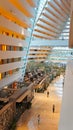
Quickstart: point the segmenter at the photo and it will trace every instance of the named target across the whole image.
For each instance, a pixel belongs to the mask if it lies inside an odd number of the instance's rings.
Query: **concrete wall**
[[[59,129],[57,130],[73,130],[73,61],[69,61],[67,65],[65,79],[64,86],[64,90],[62,102],[61,114],[60,118]]]

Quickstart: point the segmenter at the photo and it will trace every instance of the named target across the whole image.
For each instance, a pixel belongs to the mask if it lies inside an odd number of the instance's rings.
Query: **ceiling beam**
[[[68,12],[70,12],[70,7],[67,1],[63,0],[61,0],[61,1],[65,7]]]
[[[33,34],[34,37],[42,39],[48,39],[50,40],[53,39],[45,36],[41,36],[38,34]]]
[[[64,21],[64,19],[65,17],[59,13],[58,12],[54,13],[56,12],[52,12],[54,11],[49,8],[47,6],[45,9],[54,17],[60,20],[60,21]]]
[[[56,1],[56,3],[63,12],[64,15],[64,12],[66,16],[67,14],[68,16],[69,12],[65,6],[65,5],[63,1],[58,2],[58,0],[54,0],[55,3]]]
[[[40,27],[46,30],[50,31],[54,33],[59,33],[61,32],[57,30],[49,27],[48,28],[45,26],[41,24],[37,23],[37,27],[39,28]]]
[[[32,40],[30,46],[31,47],[36,47],[34,46],[39,47],[43,46],[42,47],[44,46],[49,47],[67,47],[68,45],[68,40],[45,40],[41,39],[43,40],[40,39],[38,40]]]

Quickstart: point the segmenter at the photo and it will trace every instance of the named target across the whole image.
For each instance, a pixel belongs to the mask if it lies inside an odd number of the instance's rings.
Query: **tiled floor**
[[[47,97],[47,91],[46,91],[43,93],[35,93],[35,96],[32,102],[32,106],[31,109],[30,109],[23,113],[23,114],[19,120],[17,124],[17,126],[16,130],[58,130],[59,119],[60,115],[60,109],[62,97],[62,91],[63,93],[62,85],[63,77],[61,76],[57,78],[50,84],[50,86],[48,88],[49,93],[50,91],[49,97]],[[52,107],[54,103],[55,105],[55,113],[52,112]],[[37,115],[40,114],[40,124],[38,124],[38,122]]]

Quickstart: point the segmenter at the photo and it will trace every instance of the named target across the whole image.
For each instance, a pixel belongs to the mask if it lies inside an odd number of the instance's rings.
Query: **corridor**
[[[52,82],[49,86],[47,90],[43,93],[36,93],[34,94],[34,98],[32,102],[32,106],[31,109],[28,110],[24,112],[20,119],[19,120],[17,124],[16,130],[58,130],[58,126],[60,115],[60,108],[62,99],[63,89],[63,76],[61,75],[62,76],[58,77],[54,80]],[[38,121],[37,117],[39,113],[40,115],[40,122],[38,125]],[[54,103],[55,105],[55,111],[53,114],[52,107]],[[48,91],[49,91],[49,95],[47,98],[47,92]]]

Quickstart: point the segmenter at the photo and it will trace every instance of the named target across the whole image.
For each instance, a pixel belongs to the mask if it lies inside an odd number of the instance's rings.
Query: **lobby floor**
[[[34,96],[35,94],[33,101],[32,100],[32,105],[31,109],[25,111],[22,115],[17,124],[16,130],[58,130],[58,127],[60,115],[60,110],[62,98],[63,89],[62,85],[63,87],[63,77],[61,76],[59,77],[57,77],[49,86],[47,90],[47,91],[46,91],[43,93],[35,93]],[[55,111],[53,114],[52,108],[54,103],[55,105]],[[39,113],[40,115],[40,122],[38,125],[38,119],[37,117]],[[47,97],[47,92],[48,90],[49,92],[49,97]]]

